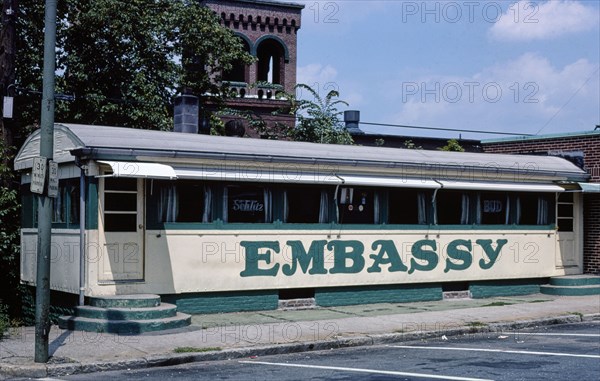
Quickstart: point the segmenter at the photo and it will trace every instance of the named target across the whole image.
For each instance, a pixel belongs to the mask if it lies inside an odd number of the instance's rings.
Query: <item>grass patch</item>
[[[548,300],[533,300],[531,301],[527,302],[529,303],[540,303],[550,301]]]
[[[583,315],[584,317],[583,313],[579,312],[569,312],[567,313],[572,314],[577,316],[581,319],[583,319]]]
[[[513,305],[514,303],[505,302],[499,301],[495,302],[494,302],[487,304],[481,306],[484,307],[489,307],[504,306]]]
[[[473,328],[478,328],[485,327],[488,325],[484,323],[479,321],[471,321],[466,323],[467,326]]]
[[[198,353],[205,352],[220,351],[223,349],[220,347],[207,347],[203,348],[193,347],[178,347],[174,349],[175,354],[176,353]]]
[[[7,306],[4,305],[0,303],[0,339],[2,339],[5,333],[6,332],[7,332],[10,327],[10,320],[6,311],[7,311]]]

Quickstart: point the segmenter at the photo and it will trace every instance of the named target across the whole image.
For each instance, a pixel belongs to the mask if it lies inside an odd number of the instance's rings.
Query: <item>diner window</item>
[[[57,196],[51,199],[53,204],[52,223],[69,227],[71,225],[79,225],[79,179],[69,179],[67,180],[60,180]]]
[[[469,212],[468,207],[468,202],[465,211],[463,192],[450,190],[439,190],[435,198],[436,208],[436,223],[442,225],[457,225],[466,219]]]
[[[156,181],[150,185],[154,188],[152,192],[158,192],[157,207],[157,216],[158,222],[177,223],[206,223],[211,221],[212,192],[210,187],[200,182],[187,180],[179,180],[175,182],[169,181]]]
[[[573,193],[564,192],[564,193],[559,194],[557,206],[557,221],[558,231],[569,232],[574,231],[574,197]]]
[[[224,202],[223,213],[223,221],[231,223],[272,223],[272,194],[270,189],[261,186],[247,185],[229,185],[224,188],[223,198]]]
[[[343,187],[339,189],[338,198],[339,224],[376,224],[380,223],[379,218],[379,198],[377,193],[370,189],[362,188],[357,188]]]
[[[427,191],[412,189],[394,189],[389,191],[389,196],[388,201],[389,209],[388,220],[390,224],[427,224],[429,220],[429,216],[431,212],[431,192]]]
[[[554,222],[554,201],[553,203],[554,194],[540,195],[529,193],[522,193],[516,197],[517,206],[516,211],[516,215],[513,219],[520,225],[547,225]]]
[[[506,193],[496,192],[484,192],[478,195],[479,205],[477,213],[480,215],[481,224],[491,224],[500,225],[509,223],[510,204],[508,195]]]
[[[288,189],[284,191],[284,209],[283,222],[290,223],[330,223],[330,215],[329,211],[330,205],[330,192],[324,189],[320,189],[316,187],[298,187]]]

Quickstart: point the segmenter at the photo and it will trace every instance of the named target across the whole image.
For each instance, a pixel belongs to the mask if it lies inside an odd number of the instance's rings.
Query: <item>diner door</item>
[[[143,281],[144,277],[144,195],[143,188],[144,184],[142,179],[128,178],[105,177],[100,179],[100,196],[99,214],[100,219],[99,230],[101,242],[102,257],[99,263],[99,282],[120,282]]]
[[[557,234],[556,263],[556,267],[564,269],[566,274],[578,274],[582,268],[581,250],[578,243],[577,236],[581,237],[579,218],[580,214],[578,208],[577,195],[573,193],[563,193],[558,196],[557,205],[557,222],[558,230]]]

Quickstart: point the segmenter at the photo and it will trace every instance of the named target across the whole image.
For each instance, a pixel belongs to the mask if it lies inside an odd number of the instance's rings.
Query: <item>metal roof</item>
[[[265,162],[298,163],[314,164],[319,163],[364,168],[375,167],[396,168],[419,167],[452,168],[456,171],[461,170],[489,171],[500,170],[509,173],[516,172],[526,174],[530,178],[551,177],[557,180],[585,180],[589,176],[584,171],[565,159],[548,156],[516,155],[419,150],[377,147],[338,145],[214,136],[103,126],[68,124],[55,124],[55,160],[59,162],[75,161],[72,154],[89,159],[104,159],[135,160],[139,157],[156,157],[222,160],[226,159],[251,161],[257,163]],[[39,129],[29,137],[15,159],[15,169],[20,170],[32,167],[32,157],[39,155]]]

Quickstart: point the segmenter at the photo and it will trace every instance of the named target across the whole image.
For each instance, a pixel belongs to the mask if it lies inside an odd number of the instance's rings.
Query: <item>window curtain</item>
[[[65,200],[66,192],[66,188],[61,186],[57,195],[53,200],[53,214],[52,223],[64,223],[64,216],[63,209]]]
[[[223,222],[227,223],[228,221],[228,208],[229,202],[228,191],[229,187],[224,187],[223,192],[223,199],[222,214]]]
[[[541,197],[538,197],[537,220],[537,224],[540,225],[546,225],[548,224],[549,216],[549,209],[548,200],[543,197],[539,196]]]
[[[421,225],[427,224],[427,211],[426,198],[426,194],[423,192],[419,192],[417,196],[418,206],[418,224],[423,224]]]
[[[465,225],[470,224],[471,220],[470,215],[470,198],[469,194],[464,193],[462,194],[461,211],[461,215],[460,224]]]
[[[476,196],[475,215],[475,219],[474,224],[479,225],[482,223],[482,217],[481,198],[481,194],[479,193],[478,192]]]
[[[327,223],[330,221],[329,214],[329,196],[326,190],[322,190],[321,193],[320,203],[319,216],[319,223]]]
[[[283,214],[282,218],[284,223],[288,223],[289,213],[288,193],[289,192],[285,191],[284,191],[283,194]]]
[[[270,190],[265,188],[264,191],[264,222],[267,223],[271,223],[272,221],[272,195]]]
[[[380,196],[378,192],[374,192],[373,200],[374,218],[374,224],[380,224]]]
[[[177,191],[175,185],[171,184],[161,187],[160,192],[158,210],[158,220],[161,222],[176,222],[179,208],[178,202]]]
[[[211,222],[212,218],[212,189],[210,186],[204,185],[204,209],[202,218],[202,222],[205,223]]]
[[[517,196],[516,198],[515,207],[515,215],[513,219],[515,224],[520,224],[521,218],[521,202],[520,197]]]
[[[511,202],[511,198],[508,194],[506,197],[506,201],[505,220],[505,224],[508,225],[510,224],[510,216]]]

